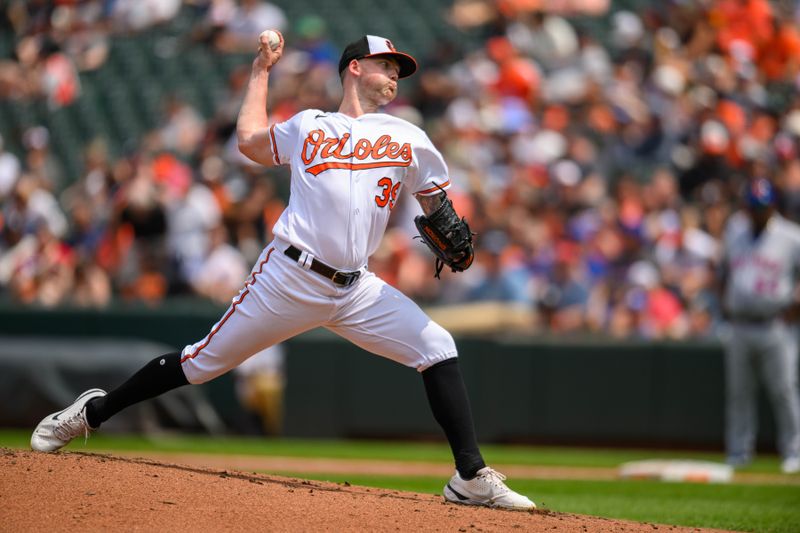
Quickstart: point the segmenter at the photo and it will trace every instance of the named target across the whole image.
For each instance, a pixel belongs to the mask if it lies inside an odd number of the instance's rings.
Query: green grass
[[[713,485],[643,481],[603,481],[514,479],[512,488],[531,497],[541,509],[647,522],[692,527],[707,527],[740,531],[797,533],[800,522],[800,486],[758,485]],[[401,490],[439,494],[444,480],[433,478],[347,475],[313,475],[284,472],[283,475]]]
[[[712,485],[639,481],[553,480],[514,478],[511,482],[514,489],[532,497],[540,506],[551,510],[666,524],[764,532],[800,532],[800,485],[764,485],[740,484]],[[415,461],[452,462],[447,444],[362,441],[337,441],[191,436],[173,436],[158,438],[110,435],[99,433],[92,436],[84,446],[82,439],[76,439],[67,449],[106,452],[123,451],[232,454]],[[672,458],[720,461],[724,458],[720,453],[488,445],[482,447],[486,460],[495,465],[507,464],[580,467],[616,467],[622,462],[641,459]],[[350,475],[314,475],[286,472],[292,476],[396,489],[439,494],[444,480],[439,478]],[[0,447],[28,448],[30,431],[4,431],[0,432]],[[776,456],[765,456],[743,471],[777,474],[779,462]]]
[[[97,433],[92,435],[85,445],[81,438],[74,441],[66,448],[72,450],[111,451],[153,451],[307,457],[320,457],[346,459],[368,459],[410,461],[452,462],[452,457],[448,446],[444,443],[380,441],[343,441],[238,437],[215,437],[188,435],[173,435],[161,437],[147,437]],[[724,461],[722,453],[683,451],[526,446],[506,445],[482,445],[481,449],[488,462],[495,464],[588,467],[616,467],[627,461],[650,459],[689,459],[713,461]],[[30,430],[0,430],[0,446],[25,448],[29,446]],[[757,473],[776,473],[779,468],[779,459],[774,456],[762,456],[741,471]]]

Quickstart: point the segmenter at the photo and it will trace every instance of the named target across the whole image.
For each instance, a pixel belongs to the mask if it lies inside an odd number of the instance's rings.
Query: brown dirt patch
[[[377,489],[158,462],[150,459],[126,458],[103,454],[73,453],[44,454],[3,448],[0,452],[0,524],[3,531],[298,531],[506,531],[651,532],[657,529],[672,531],[699,531],[695,529],[647,524],[544,511],[528,513],[468,507],[444,503],[441,496]]]
[[[294,475],[311,474],[338,474],[402,476],[441,477],[443,482],[453,475],[453,466],[439,462],[405,461],[269,456],[189,453],[177,452],[115,452],[115,455],[126,457],[143,457],[160,462],[177,463],[213,468],[276,473],[290,473]],[[617,469],[611,468],[509,465],[492,463],[492,466],[509,477],[512,484],[514,479],[524,478],[543,479],[580,479],[603,480],[617,479]]]
[[[145,457],[155,461],[221,469],[231,469],[250,472],[289,473],[293,475],[314,474],[323,475],[334,474],[439,477],[444,481],[453,474],[453,465],[436,462],[299,457],[173,452],[127,452],[121,451],[114,454],[126,457]],[[515,479],[565,479],[588,480],[620,480],[618,468],[502,464],[492,463],[493,467],[509,477],[512,488]],[[751,484],[800,485],[800,476],[789,476],[778,473],[771,474],[767,473],[735,472],[735,483]]]

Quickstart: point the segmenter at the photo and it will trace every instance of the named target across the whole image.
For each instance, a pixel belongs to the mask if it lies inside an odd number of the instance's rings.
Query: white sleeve
[[[798,271],[800,271],[800,225],[792,221],[786,220],[787,225],[790,231],[792,246],[793,244],[794,256],[793,267]]]
[[[414,194],[425,195],[433,195],[441,189],[448,189],[450,185],[447,166],[441,154],[433,145],[428,136],[421,132],[420,141],[413,146],[413,159],[412,164],[409,168],[409,177],[408,190]]]
[[[289,164],[295,152],[298,148],[297,140],[302,122],[303,116],[306,111],[296,114],[287,120],[282,122],[276,123],[270,126],[270,139],[273,155],[273,161],[276,165]]]

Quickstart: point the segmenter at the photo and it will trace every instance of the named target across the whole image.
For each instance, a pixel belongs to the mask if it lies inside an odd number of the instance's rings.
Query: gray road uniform
[[[760,378],[767,390],[777,424],[778,450],[784,458],[800,456],[800,394],[798,390],[798,344],[796,327],[782,320],[782,314],[793,302],[800,259],[800,226],[774,213],[761,234],[754,238],[750,219],[742,212],[732,216],[726,228],[724,266],[727,275],[723,304],[730,317],[730,333],[724,341],[726,382],[726,445],[729,462],[744,464],[753,456],[757,431],[757,392]]]

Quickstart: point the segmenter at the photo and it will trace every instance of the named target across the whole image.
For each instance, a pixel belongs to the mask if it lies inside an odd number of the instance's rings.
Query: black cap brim
[[[404,78],[410,76],[415,73],[418,67],[415,59],[410,55],[400,52],[382,52],[384,53],[371,54],[363,57],[367,58],[390,57],[397,61],[399,68],[398,78]]]

